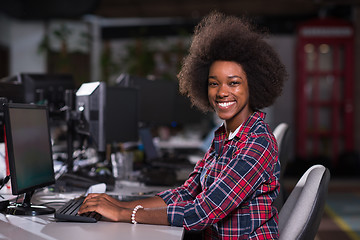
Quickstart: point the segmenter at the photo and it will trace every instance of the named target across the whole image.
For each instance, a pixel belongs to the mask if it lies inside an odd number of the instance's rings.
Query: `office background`
[[[34,1],[31,5],[25,1],[18,0],[2,4],[0,8],[0,79],[6,77],[26,72],[45,73],[55,73],[66,72],[74,75],[77,86],[90,81],[105,81],[109,84],[126,80],[126,74],[135,75],[152,79],[175,81],[179,60],[186,53],[192,29],[199,19],[213,9],[233,14],[252,16],[259,25],[268,28],[272,36],[267,40],[278,52],[287,69],[289,76],[282,95],[271,108],[266,109],[268,122],[273,129],[281,122],[288,122],[291,128],[289,140],[289,159],[300,172],[291,172],[300,175],[302,170],[301,165],[309,164],[296,156],[297,97],[297,81],[298,77],[296,45],[299,39],[297,28],[300,24],[313,19],[334,17],[348,22],[353,25],[354,32],[353,65],[353,113],[354,128],[352,134],[355,154],[343,162],[351,170],[351,177],[360,177],[360,125],[360,94],[360,71],[358,67],[360,60],[360,3],[356,0],[285,1],[281,0],[211,1],[187,1],[177,2],[160,0],[154,1],[115,1],[109,0],[95,1],[53,1],[51,6],[44,1]],[[311,163],[320,161],[331,166],[328,159],[310,159]],[[65,52],[68,62],[61,62],[61,57]]]
[[[186,53],[193,28],[200,18],[211,10],[216,9],[227,13],[251,16],[260,27],[268,29],[271,35],[269,42],[277,50],[289,73],[289,78],[285,85],[283,94],[271,108],[263,110],[268,113],[267,120],[273,128],[281,122],[287,122],[292,127],[289,139],[291,148],[289,160],[294,162],[298,157],[296,130],[299,124],[297,109],[299,87],[297,83],[299,77],[296,45],[300,38],[297,28],[306,21],[324,18],[335,18],[348,21],[354,29],[353,63],[356,67],[360,58],[359,49],[360,7],[358,1],[278,1],[228,1],[220,2],[214,1],[186,2],[179,4],[165,1],[145,2],[112,1],[108,0],[98,1],[83,1],[75,3],[68,1],[55,1],[50,5],[40,0],[30,4],[25,1],[18,0],[10,3],[3,3],[0,9],[0,57],[1,61],[0,78],[28,72],[33,73],[72,73],[77,86],[90,81],[104,81],[110,83],[123,80],[127,74],[154,79],[175,81],[181,59]],[[357,153],[351,158],[349,167],[357,166],[356,161],[360,148],[360,125],[354,124],[354,130],[344,134],[351,134],[350,141],[353,141],[353,150]],[[352,106],[353,110],[351,117],[355,123],[360,122],[360,100],[358,94],[354,94]],[[360,91],[359,69],[355,67],[351,77],[353,81],[351,88],[355,93]],[[335,160],[322,159],[323,162],[334,165]]]

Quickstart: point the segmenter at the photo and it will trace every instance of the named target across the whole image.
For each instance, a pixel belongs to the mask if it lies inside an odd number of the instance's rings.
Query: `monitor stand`
[[[31,203],[31,198],[34,192],[35,191],[30,191],[32,192],[26,192],[24,198],[23,203],[14,205],[9,205],[6,211],[6,214],[17,215],[24,215],[33,216],[38,215],[51,214],[55,212],[55,209],[50,207],[33,205]]]

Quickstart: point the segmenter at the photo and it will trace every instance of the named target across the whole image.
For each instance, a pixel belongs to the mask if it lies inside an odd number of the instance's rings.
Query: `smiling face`
[[[225,121],[227,131],[235,131],[237,127],[241,125],[253,112],[249,106],[249,92],[246,74],[240,64],[230,61],[216,61],[210,66],[208,80],[208,98],[211,105],[219,117]]]

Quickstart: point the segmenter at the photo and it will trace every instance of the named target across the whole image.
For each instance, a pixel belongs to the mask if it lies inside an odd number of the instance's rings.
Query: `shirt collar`
[[[245,136],[256,123],[259,119],[265,119],[266,114],[263,112],[259,111],[255,111],[251,116],[237,128],[233,134],[232,132],[233,137],[232,138],[236,136],[237,135],[241,136]],[[228,138],[227,136],[225,126],[223,123],[215,132],[215,139],[220,140],[224,140],[227,138],[231,139],[230,138],[230,133]]]

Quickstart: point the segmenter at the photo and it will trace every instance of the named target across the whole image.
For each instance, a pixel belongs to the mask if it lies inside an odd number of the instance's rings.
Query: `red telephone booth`
[[[301,24],[298,29],[297,60],[297,88],[296,86],[297,100],[296,119],[297,123],[296,132],[296,154],[301,159],[312,159],[320,156],[328,158],[331,162],[331,166],[336,166],[340,154],[353,150],[354,130],[354,115],[353,111],[354,97],[354,28],[350,23],[344,20],[332,19],[317,19]]]

